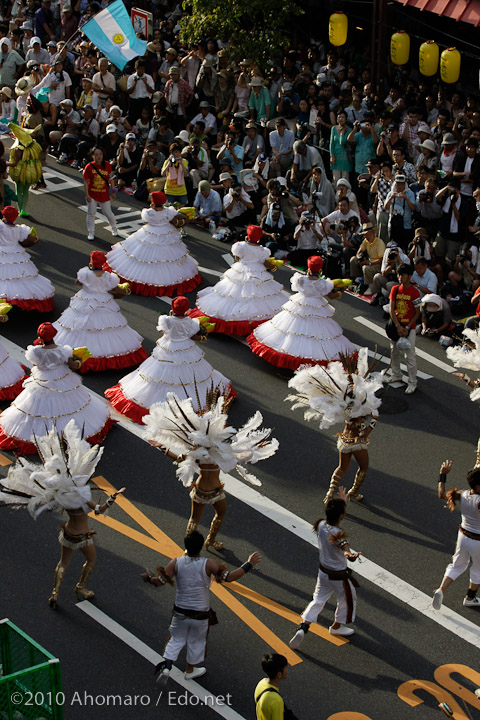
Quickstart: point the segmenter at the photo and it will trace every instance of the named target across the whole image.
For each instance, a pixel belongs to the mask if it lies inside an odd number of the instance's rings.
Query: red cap
[[[257,225],[248,225],[246,233],[247,233],[248,241],[252,243],[258,243],[261,239],[263,235],[263,231],[261,227]]]
[[[308,259],[308,268],[312,274],[320,274],[322,270],[324,262],[323,258],[320,256],[310,256]]]
[[[106,262],[106,256],[103,252],[99,251],[92,251],[90,255],[90,264],[92,269],[96,270],[103,269],[103,266]]]
[[[166,194],[164,192],[160,191],[153,191],[150,196],[151,196],[151,199],[155,206],[160,206],[164,205],[167,200]]]
[[[189,301],[186,297],[182,296],[178,296],[172,300],[171,306],[172,310],[175,315],[183,315],[190,309],[190,305]]]
[[[6,220],[6,221],[10,223],[14,223],[17,218],[19,214],[18,210],[15,207],[11,206],[6,206],[1,210],[2,214]]]
[[[34,341],[34,345],[41,345],[45,343],[51,342],[57,333],[56,328],[50,322],[40,324],[37,330],[37,334],[38,338]]]

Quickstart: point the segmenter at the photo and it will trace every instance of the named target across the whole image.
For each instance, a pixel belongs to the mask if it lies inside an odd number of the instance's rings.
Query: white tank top
[[[462,516],[461,526],[468,531],[476,534],[480,534],[480,495],[476,494],[471,494],[470,490],[466,490],[461,493],[461,501],[460,508]]]
[[[180,608],[202,611],[208,611],[210,608],[210,588],[211,578],[206,574],[205,569],[207,559],[200,557],[190,557],[185,555],[177,559],[176,568],[176,580],[177,584],[175,605]]]

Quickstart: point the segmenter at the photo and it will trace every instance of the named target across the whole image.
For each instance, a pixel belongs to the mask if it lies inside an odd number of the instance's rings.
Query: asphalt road
[[[214,336],[203,347],[209,361],[232,380],[239,397],[231,409],[231,422],[238,427],[258,408],[280,442],[278,454],[254,468],[262,483],[259,497],[242,483],[227,482],[229,510],[221,532],[226,551],[215,554],[233,568],[257,548],[263,555],[263,563],[240,583],[260,595],[246,598],[231,590],[211,601],[221,621],[209,634],[207,672],[198,685],[216,696],[223,696],[227,706],[207,707],[172,679],[161,698],[155,688],[152,661],[163,649],[173,602],[171,588],[155,590],[138,577],[143,568],[167,563],[169,539],[181,546],[189,510],[188,494],[176,479],[171,462],[127,429],[117,426],[108,436],[98,473],[116,488],[126,485],[126,504],[115,506],[110,515],[116,526],[91,521],[97,532],[98,563],[89,585],[95,590],[92,615],[81,610],[72,591],[80,571],[81,559],[75,556],[62,588],[56,613],[47,604],[59,551],[55,518],[44,516],[35,523],[26,513],[1,509],[0,618],[7,617],[61,660],[66,719],[83,720],[176,718],[254,717],[253,690],[261,676],[260,657],[270,646],[289,641],[295,626],[288,613],[300,613],[312,596],[319,557],[307,525],[323,514],[322,499],[337,461],[334,430],[321,431],[286,403],[288,372],[275,369],[251,353],[248,346],[232,338]],[[417,362],[422,377],[416,394],[406,397],[402,389],[386,389],[380,420],[373,434],[364,504],[350,504],[344,526],[354,547],[368,559],[357,567],[360,577],[356,633],[350,641],[338,647],[325,635],[309,634],[295,657],[280,691],[300,720],[384,720],[433,719],[441,712],[436,706],[442,699],[454,707],[456,719],[480,718],[480,704],[471,691],[479,685],[480,612],[461,606],[468,580],[465,574],[447,593],[445,613],[430,613],[428,599],[439,583],[454,547],[459,517],[446,511],[436,496],[439,464],[447,457],[454,461],[451,486],[465,487],[464,474],[474,461],[480,409],[469,400],[465,387],[441,365],[450,365],[441,347],[421,337],[416,347],[428,354]],[[112,240],[107,224],[99,222],[96,243],[87,243],[81,175],[50,162],[55,192],[31,194],[29,223],[35,227],[42,242],[31,253],[40,271],[54,282],[56,309],[49,317],[12,310],[3,336],[22,348],[33,341],[39,321],[54,320],[68,304],[77,270],[87,263],[91,249],[107,250]],[[388,355],[388,339],[357,319],[384,326],[382,311],[346,294],[336,304],[336,318],[352,341]],[[163,300],[131,296],[119,302],[130,324],[143,335],[148,352],[155,346],[157,315],[170,309]],[[222,256],[230,249],[193,228],[185,242],[202,267],[222,272],[228,267]],[[126,233],[137,227],[139,204],[124,195],[114,206]],[[99,394],[118,381],[123,372],[106,372],[84,376],[84,384]],[[324,629],[332,623],[334,605],[330,601],[318,621]],[[291,273],[282,269],[275,276],[288,287]],[[207,530],[211,516],[207,507],[202,527]],[[217,278],[202,271],[205,286]],[[119,636],[126,631],[132,634],[127,645]],[[41,709],[30,718],[44,717]]]

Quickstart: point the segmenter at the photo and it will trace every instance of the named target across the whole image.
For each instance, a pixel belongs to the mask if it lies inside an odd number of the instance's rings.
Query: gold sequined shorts
[[[216,504],[214,503],[227,499],[223,490],[224,486],[223,483],[213,490],[205,491],[199,488],[194,484],[191,489],[190,494],[190,498],[195,502],[201,504]]]

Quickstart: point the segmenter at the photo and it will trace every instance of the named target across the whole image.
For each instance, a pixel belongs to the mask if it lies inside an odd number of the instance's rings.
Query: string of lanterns
[[[460,52],[454,47],[447,48],[440,54],[439,47],[432,39],[421,44],[419,51],[419,72],[426,77],[434,76],[437,72],[440,65],[440,79],[447,84],[452,84],[458,82],[460,76],[461,58]],[[397,31],[391,36],[390,51],[391,61],[398,66],[404,65],[409,61],[410,51],[410,36],[404,31]],[[348,30],[348,18],[342,11],[336,11],[329,17],[329,41],[333,46],[337,47],[346,44]]]

